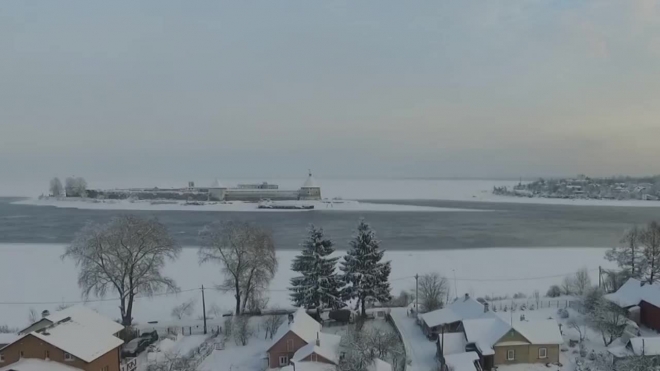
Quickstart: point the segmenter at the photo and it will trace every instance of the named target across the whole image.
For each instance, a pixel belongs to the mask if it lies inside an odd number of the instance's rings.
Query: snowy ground
[[[561,282],[563,275],[574,272],[584,266],[589,268],[593,282],[597,282],[597,270],[599,265],[608,266],[603,257],[605,249],[595,248],[490,248],[486,249],[422,251],[396,251],[386,252],[385,258],[392,261],[391,285],[395,296],[402,290],[414,289],[414,273],[438,272],[446,276],[459,295],[469,293],[474,297],[488,295],[512,295],[520,291],[530,295],[538,289],[543,295],[549,286]],[[29,308],[33,308],[38,312],[47,309],[53,311],[61,302],[80,301],[80,291],[77,286],[77,269],[71,261],[60,259],[64,245],[0,244],[0,324],[20,327],[27,324]],[[137,322],[171,320],[171,309],[176,305],[192,299],[196,301],[194,319],[201,313],[201,284],[206,287],[206,308],[216,306],[224,310],[232,310],[234,303],[232,295],[209,289],[222,280],[219,266],[209,264],[198,265],[197,248],[185,248],[177,261],[167,265],[165,273],[175,279],[182,290],[179,294],[140,299],[135,303],[134,316]],[[290,269],[290,262],[299,251],[278,251],[279,270],[270,287],[270,306],[290,307],[287,288],[294,273]],[[113,293],[104,301],[88,302],[89,306],[113,318],[118,318],[117,302]]]
[[[317,180],[321,187],[323,197],[328,198],[340,197],[345,199],[360,200],[401,200],[422,199],[468,201],[547,204],[610,206],[651,207],[660,207],[660,202],[629,200],[631,201],[603,200],[574,200],[512,197],[492,195],[493,186],[501,187],[503,186],[512,187],[519,181],[483,180],[409,179],[325,179],[319,176]],[[157,180],[116,180],[108,181],[88,179],[90,188],[102,188],[150,187],[157,186],[162,188],[185,186],[185,181]],[[35,197],[41,194],[48,194],[48,180],[38,184],[31,182],[22,182],[3,180],[0,184],[0,196],[16,196]],[[304,179],[269,179],[229,180],[220,178],[225,185],[234,185],[240,183],[252,183],[266,180],[270,183],[278,184],[281,189],[297,189],[301,186]],[[197,179],[200,186],[211,184],[212,179]]]
[[[428,340],[420,328],[416,323],[415,319],[407,315],[407,308],[394,308],[391,313],[392,317],[404,340],[407,357],[410,361],[408,371],[430,371],[437,368],[436,353],[436,347],[434,342]]]
[[[244,212],[308,212],[312,210],[258,209],[258,203],[238,202],[207,202],[201,205],[188,205],[183,201],[164,204],[160,203],[152,204],[151,201],[103,200],[71,198],[46,198],[42,199],[32,198],[14,202],[16,204],[40,206],[52,206],[60,208],[116,210],[171,210],[194,211],[221,211]],[[279,205],[300,207],[309,205],[314,206],[313,210],[332,211],[354,211],[431,212],[449,212],[460,211],[473,212],[481,210],[431,207],[406,205],[368,203],[349,200],[336,201],[330,200],[322,201],[275,201],[270,204],[275,206]]]

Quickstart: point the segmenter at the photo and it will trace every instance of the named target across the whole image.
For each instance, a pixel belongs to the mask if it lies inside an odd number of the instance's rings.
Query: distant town
[[[519,197],[529,197],[569,199],[623,200],[635,200],[656,201],[660,200],[660,176],[644,177],[635,178],[631,177],[591,178],[583,174],[575,178],[547,179],[542,179],[529,183],[520,183],[512,188],[506,187],[494,187],[492,194]]]

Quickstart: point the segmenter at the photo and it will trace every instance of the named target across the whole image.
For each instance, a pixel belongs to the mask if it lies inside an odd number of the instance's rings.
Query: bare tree
[[[218,288],[225,291],[233,291],[236,301],[235,311],[238,316],[245,308],[247,300],[251,295],[257,297],[258,293],[266,289],[276,272],[277,268],[277,262],[272,234],[263,228],[244,222],[231,221],[227,222],[217,222],[206,226],[199,232],[202,246],[199,251],[200,263],[213,262],[220,264],[225,280]]]
[[[373,363],[376,358],[384,359],[389,358],[395,362],[395,370],[400,370],[405,364],[405,352],[401,341],[396,333],[390,330],[382,330],[373,328],[360,330],[355,326],[351,326],[344,337],[342,335],[341,344],[342,348],[347,350],[344,359],[340,361],[339,370],[344,371],[364,371]]]
[[[401,341],[395,331],[378,329],[373,328],[366,331],[366,340],[368,345],[371,349],[375,356],[382,359],[387,357],[398,350]]]
[[[568,275],[570,276],[565,276],[560,287],[561,287],[561,290],[564,295],[573,295],[574,293],[573,291],[575,286],[574,281],[574,276],[572,275]]]
[[[242,345],[244,346],[248,344],[250,337],[252,337],[254,333],[253,328],[249,325],[249,316],[237,316],[234,321],[234,339],[237,345]]]
[[[574,287],[572,291],[577,295],[583,295],[591,286],[591,281],[588,270],[585,266],[576,272],[573,279],[573,283]]]
[[[642,278],[648,282],[653,283],[660,280],[660,224],[654,221],[647,225],[647,227],[642,231],[640,239],[642,247],[642,252],[644,259],[644,271]]]
[[[161,274],[167,260],[175,260],[182,249],[170,236],[165,226],[154,219],[146,219],[128,215],[115,218],[106,224],[90,223],[77,233],[72,243],[66,249],[61,258],[71,258],[79,268],[78,283],[82,290],[82,295],[86,298],[93,294],[98,297],[103,297],[110,291],[118,292],[120,304],[121,321],[124,326],[130,326],[132,322],[132,312],[135,298],[139,295],[150,296],[158,292],[178,290],[174,280]]]
[[[171,316],[175,318],[180,320],[185,317],[189,317],[193,314],[195,306],[195,300],[191,299],[174,307],[171,312]]]
[[[622,309],[615,304],[605,299],[600,299],[595,307],[594,311],[590,318],[592,326],[601,333],[604,344],[608,346],[616,339],[623,335],[627,321],[625,310]]]
[[[584,321],[580,322],[576,319],[575,318],[571,318],[568,322],[568,327],[574,329],[578,332],[579,340],[580,344],[581,343],[587,338],[587,331],[588,327],[586,322]]]
[[[28,314],[28,320],[30,324],[33,324],[39,320],[39,317],[35,309],[34,308],[30,308]]]
[[[55,197],[59,197],[63,196],[64,191],[63,186],[59,178],[55,177],[51,179],[49,187],[50,193],[51,196]]]
[[[447,279],[437,273],[424,274],[419,279],[419,299],[422,309],[427,312],[442,308],[444,305],[444,299],[449,289],[449,283]]]
[[[608,250],[605,257],[608,261],[616,262],[619,268],[623,270],[628,277],[640,278],[643,272],[644,266],[643,262],[644,258],[640,244],[643,231],[638,226],[634,226],[626,231],[620,241],[620,246]]]
[[[284,322],[286,317],[282,315],[269,315],[264,317],[263,324],[265,331],[265,339],[272,339],[275,333]]]

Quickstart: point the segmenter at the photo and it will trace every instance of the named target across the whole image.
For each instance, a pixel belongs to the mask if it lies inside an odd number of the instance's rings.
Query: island
[[[582,199],[605,200],[629,200],[656,201],[660,200],[660,176],[640,177],[623,177],[593,178],[583,175],[574,178],[540,179],[527,183],[522,182],[512,187],[493,187],[493,194],[497,195],[517,197],[559,199]]]

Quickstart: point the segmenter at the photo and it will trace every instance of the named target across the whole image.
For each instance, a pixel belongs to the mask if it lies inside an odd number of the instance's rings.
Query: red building
[[[636,311],[637,306],[639,309],[639,318],[635,318],[639,323],[653,330],[660,331],[660,284],[656,283],[652,284],[644,283],[636,279],[631,278],[618,290],[614,293],[606,295],[607,299],[632,313]]]

